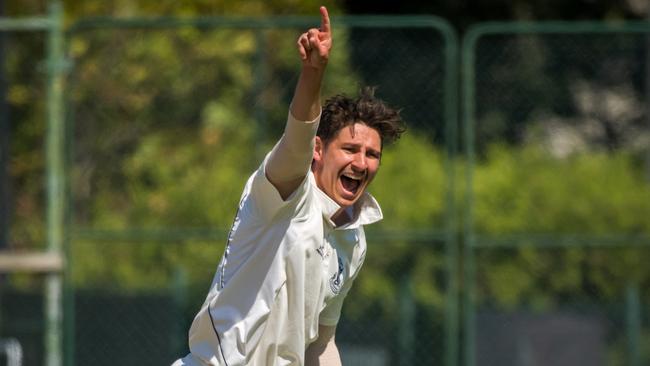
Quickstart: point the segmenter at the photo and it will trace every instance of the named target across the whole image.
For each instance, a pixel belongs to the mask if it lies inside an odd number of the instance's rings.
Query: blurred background
[[[364,85],[378,86],[377,95],[400,110],[410,129],[399,142],[385,150],[380,171],[370,190],[382,206],[385,220],[367,228],[369,249],[364,267],[346,301],[336,337],[345,365],[641,366],[650,362],[650,0],[400,1],[326,1],[333,21],[335,45],[322,95],[353,94]],[[0,0],[0,323],[0,365],[166,365],[187,353],[187,331],[210,286],[244,182],[281,134],[299,69],[294,40],[304,29],[318,25],[319,1],[98,1]]]

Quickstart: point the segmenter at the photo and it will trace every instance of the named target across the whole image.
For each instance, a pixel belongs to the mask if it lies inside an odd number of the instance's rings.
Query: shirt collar
[[[348,223],[339,227],[335,225],[331,218],[342,207],[331,198],[317,186],[312,172],[310,172],[310,180],[315,189],[316,195],[320,204],[324,219],[333,227],[337,229],[354,229],[364,225],[371,224],[381,220],[383,216],[380,206],[374,197],[366,191],[352,207],[352,220]]]

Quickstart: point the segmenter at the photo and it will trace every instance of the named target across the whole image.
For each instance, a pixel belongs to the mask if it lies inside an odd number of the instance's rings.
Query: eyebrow
[[[362,143],[352,142],[342,142],[341,145],[341,147],[352,147],[359,148],[364,145]],[[376,153],[380,155],[382,154],[382,153],[381,149],[376,149],[372,147],[367,147],[366,149],[367,151]]]

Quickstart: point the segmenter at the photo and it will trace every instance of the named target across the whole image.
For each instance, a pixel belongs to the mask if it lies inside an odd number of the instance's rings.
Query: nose
[[[362,173],[366,171],[368,166],[366,158],[364,153],[360,153],[356,154],[353,161],[352,162],[352,167],[355,172],[359,172]]]

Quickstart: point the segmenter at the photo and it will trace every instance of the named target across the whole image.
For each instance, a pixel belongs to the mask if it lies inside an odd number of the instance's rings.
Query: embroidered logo
[[[343,264],[341,258],[342,257],[337,256],[338,260],[338,270],[330,279],[330,288],[334,294],[338,295],[341,289],[342,281],[343,268]]]
[[[326,255],[325,250],[324,244],[320,244],[322,245],[316,249],[317,253],[321,256],[322,259],[324,259]]]

